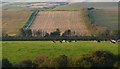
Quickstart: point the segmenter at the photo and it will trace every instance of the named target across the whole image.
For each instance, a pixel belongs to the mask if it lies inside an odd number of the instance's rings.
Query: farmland
[[[118,9],[98,9],[97,10],[96,9],[94,13],[95,23],[99,26],[106,27],[110,30],[118,30]]]
[[[66,30],[70,29],[70,30],[75,32],[77,36],[78,35],[87,36],[91,34],[87,27],[86,28],[85,17],[83,10],[79,11],[40,11],[37,16],[36,19],[31,26],[30,29],[38,31],[39,30],[41,30],[49,33],[55,31],[57,28],[61,30],[61,34],[62,33]]]
[[[2,5],[2,9],[5,10],[29,10],[31,9],[27,7],[27,5],[32,4],[34,3],[26,2],[10,2],[12,3],[8,2],[6,2],[4,3],[3,1]]]
[[[80,63],[79,60],[77,64],[79,67],[79,63],[81,64],[86,66],[89,65],[89,60],[92,64],[96,64],[99,66],[100,64],[105,66],[110,63],[110,65],[113,59],[114,61],[112,65],[113,66],[114,62],[116,65],[116,61],[119,62],[117,56],[119,55],[118,48],[119,50],[118,44],[119,46],[119,38],[117,37],[120,33],[113,32],[111,36],[111,30],[116,30],[118,25],[118,19],[117,14],[118,14],[117,10],[111,10],[100,8],[105,6],[104,5],[100,7],[101,4],[98,5],[97,3],[93,4],[97,6],[97,8],[89,8],[89,6],[91,6],[86,3],[86,6],[78,3],[73,3],[75,4],[63,5],[65,6],[56,7],[55,9],[45,10],[35,9],[31,11],[22,7],[20,8],[20,4],[18,5],[16,4],[12,4],[11,3],[12,7],[8,6],[5,7],[3,11],[2,21],[2,34],[6,37],[2,37],[3,41],[1,41],[2,45],[1,47],[2,49],[2,55],[0,58],[2,58],[3,63],[3,67],[9,67],[8,64],[12,63],[13,67],[20,64],[20,67],[29,67],[29,66],[25,66],[30,62],[30,66],[32,66],[35,61],[33,60],[37,59],[37,62],[44,65],[44,63],[48,63],[47,65],[50,66],[49,63],[52,65],[51,61],[54,62],[53,60],[60,55],[64,55],[57,60],[54,61],[61,65],[65,63],[65,67],[69,64],[74,66],[75,63],[76,65],[76,60],[80,58]],[[92,19],[89,12],[92,12],[93,10],[95,21],[90,20]],[[13,10],[15,8],[20,9],[24,10]],[[97,51],[99,51],[95,54],[93,53]],[[107,54],[103,52],[106,50]],[[83,64],[81,62],[81,60],[83,60]],[[86,57],[84,61],[84,58],[81,57]],[[110,7],[111,3],[110,5],[106,4]],[[25,4],[29,4],[30,3],[25,3]],[[13,36],[14,37],[9,37],[9,36]],[[22,4],[24,5],[24,3],[20,3]],[[91,5],[93,5],[92,2]],[[32,59],[33,62],[31,62]],[[73,61],[73,63],[70,62]],[[109,7],[104,7],[107,8]],[[3,59],[6,58],[5,60]],[[8,58],[8,63],[7,61]],[[87,59],[87,64],[86,62]]]
[[[68,11],[75,10],[81,10],[81,8],[86,8],[90,7],[88,8],[92,7],[96,9],[93,15],[94,15],[95,20],[95,24],[101,27],[105,27],[110,30],[113,31],[114,30],[118,30],[118,3],[95,3],[97,2],[93,3],[89,3],[85,2],[86,3],[74,3],[62,6],[59,6],[53,9],[54,10],[70,10]]]
[[[117,3],[113,2],[109,3],[111,2],[98,2],[100,3],[94,2],[75,2],[77,3],[73,3],[65,5],[59,6],[53,9],[54,10],[80,10],[82,8],[88,8],[93,7],[97,9],[101,9],[112,8],[118,8],[118,3],[116,2]]]
[[[105,51],[109,51],[116,55],[118,54],[118,44],[113,44],[108,41],[109,42],[103,42],[99,43],[92,41],[81,41],[79,42],[65,43],[56,42],[58,43],[52,43],[52,41],[26,41],[27,42],[21,41],[13,41],[15,42],[10,41],[6,41],[1,43],[3,44],[2,48],[3,58],[7,58],[13,63],[15,63],[25,59],[31,59],[31,60],[35,59],[36,56],[50,56],[48,57],[53,58],[59,55],[65,54],[66,55],[70,57],[70,58],[74,57],[72,58],[78,58],[82,56],[83,55],[91,54],[92,52],[100,50]]]
[[[3,35],[4,36],[8,35],[13,36],[20,36],[21,31],[20,33],[21,28],[24,26],[24,25],[28,19],[31,14],[31,11],[26,10],[22,11],[24,10],[3,10],[2,13],[3,11],[2,16],[2,29],[3,33],[2,31]]]

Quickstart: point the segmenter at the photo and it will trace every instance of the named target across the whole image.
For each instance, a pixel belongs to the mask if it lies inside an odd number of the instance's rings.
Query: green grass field
[[[1,44],[3,45],[2,48],[3,58],[7,58],[13,63],[19,62],[19,61],[27,59],[33,60],[38,56],[49,56],[51,58],[57,57],[57,56],[65,54],[66,55],[71,58],[74,57],[74,58],[78,58],[82,56],[83,55],[90,54],[95,51],[100,50],[105,51],[109,51],[116,55],[118,54],[118,44],[113,44],[109,42],[103,42],[99,43],[91,41],[84,41],[68,43],[62,43],[56,42],[58,43],[53,43],[50,41],[25,41],[27,42],[23,41],[5,41]]]
[[[67,11],[76,10],[82,10],[82,8],[87,8],[94,7],[96,9],[98,10],[95,10],[94,14],[95,24],[101,27],[104,27],[111,31],[116,30],[118,30],[118,7],[117,9],[118,5],[117,3],[90,3],[84,2],[86,3],[74,3],[65,5],[59,6],[53,9],[54,10],[69,10]]]

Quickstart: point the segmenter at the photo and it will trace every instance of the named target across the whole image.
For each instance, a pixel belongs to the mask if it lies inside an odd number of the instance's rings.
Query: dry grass
[[[31,14],[31,11],[23,10],[3,10],[2,13],[2,27],[3,35],[7,35],[5,34],[10,35],[12,36],[13,35],[19,36],[20,34],[20,30],[24,25],[28,19]]]

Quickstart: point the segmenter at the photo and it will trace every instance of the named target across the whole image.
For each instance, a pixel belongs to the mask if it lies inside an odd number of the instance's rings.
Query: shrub
[[[75,67],[86,68],[90,68],[91,66],[91,60],[89,56],[83,56],[83,57],[75,61]]]
[[[76,58],[68,58],[68,62],[67,67],[70,68],[74,67],[75,59]]]
[[[53,59],[52,63],[54,66],[55,67],[59,68],[63,67],[67,67],[68,65],[68,57],[64,55],[60,55],[60,56],[54,59]]]
[[[30,60],[24,60],[19,63],[14,66],[16,67],[31,67],[29,68],[35,67],[35,64]]]
[[[52,68],[51,64],[51,60],[49,59],[47,59],[43,62],[45,63],[43,63],[38,67],[47,68]]]
[[[34,62],[37,68],[38,67],[47,67],[47,64],[44,63],[48,61],[48,57],[44,56],[39,56],[35,58],[37,59],[34,60]]]
[[[114,68],[116,69],[120,69],[120,54],[116,56],[116,61],[114,65]]]
[[[97,51],[95,52],[94,52],[89,56],[86,57],[84,56],[80,59],[75,62],[75,67],[83,67],[96,68],[107,68],[105,67],[109,68],[107,67],[112,68],[113,68],[113,64],[114,66],[116,59],[115,61],[115,56],[111,53],[107,51]],[[117,65],[117,64],[116,63],[116,65]]]
[[[116,63],[115,61],[114,68],[115,69],[120,69],[120,62],[118,60]]]
[[[91,60],[92,66],[93,68],[96,67],[94,68],[99,67],[110,67],[111,68],[115,62],[115,57],[112,53],[105,51],[97,51],[93,53],[92,52]]]
[[[9,60],[5,58],[6,59],[2,59],[2,67],[12,67],[12,62],[11,64]]]

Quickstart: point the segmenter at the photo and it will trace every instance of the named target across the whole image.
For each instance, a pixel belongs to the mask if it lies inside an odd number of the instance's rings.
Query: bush
[[[12,67],[12,62],[11,64],[9,60],[5,58],[6,59],[2,59],[2,67]]]
[[[94,68],[99,67],[108,67],[112,68],[114,63],[115,63],[115,57],[112,53],[105,51],[97,51],[93,53],[90,60],[91,60],[92,66],[93,68],[96,67]]]
[[[95,52],[94,52],[90,55],[86,56],[82,56],[80,59],[72,61],[69,59],[68,58],[66,55],[61,55],[53,59],[52,60],[45,56],[40,57],[42,56],[36,57],[35,61],[34,59],[34,63],[30,60],[26,60],[22,61],[19,63],[13,66],[20,68],[18,67],[22,68],[21,67],[39,68],[41,69],[41,67],[44,68],[50,68],[52,69],[54,67],[56,68],[69,67],[85,68],[90,68],[94,69],[98,68],[96,69],[100,68],[102,69],[108,67],[110,68],[108,69],[115,67],[113,68],[117,68],[119,66],[120,69],[120,60],[119,62],[120,55],[116,56],[115,56],[111,53],[107,51],[97,51]],[[9,59],[3,59],[2,62],[3,67],[12,67],[12,64],[7,60]]]
[[[46,64],[49,63],[48,64],[50,63],[46,61],[49,61],[48,60],[48,57],[44,56],[40,57],[42,56],[39,56],[35,58],[37,59],[34,60],[34,62],[37,68],[38,67],[47,67],[48,65]],[[47,62],[46,63],[44,62]]]
[[[75,61],[75,67],[86,68],[90,68],[91,66],[91,60],[89,56],[85,57],[87,56],[83,56],[83,57]]]
[[[24,60],[19,63],[14,66],[16,67],[28,67],[32,68],[36,66],[35,65],[31,60]]]
[[[96,68],[94,69],[99,68],[107,68],[105,67],[109,68],[107,67],[112,68],[113,68],[113,64],[114,66],[116,59],[115,61],[115,57],[112,53],[105,51],[97,51],[95,52],[94,52],[89,56],[86,57],[84,56],[80,59],[75,62],[75,67],[85,67],[94,68],[92,69]],[[117,64],[116,63],[116,65],[117,65]]]
[[[114,68],[116,69],[120,69],[120,54],[116,56],[116,61],[114,65]]]
[[[114,69],[120,69],[120,62],[116,61],[118,62],[115,62],[114,67]]]
[[[60,56],[54,59],[53,59],[52,63],[54,66],[55,67],[61,68],[62,67],[67,67],[68,65],[68,57],[64,55],[60,55]]]

